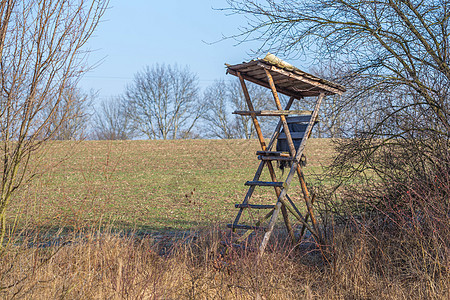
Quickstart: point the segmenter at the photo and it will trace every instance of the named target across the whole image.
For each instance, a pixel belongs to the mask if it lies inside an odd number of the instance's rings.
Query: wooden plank
[[[249,68],[253,67],[254,68],[258,68],[257,63],[259,62],[255,61],[252,61],[248,62],[244,62],[240,64],[231,65],[226,63],[224,64],[227,66],[228,70],[232,70],[234,71],[245,68]]]
[[[335,94],[342,95],[344,92],[338,89],[321,83],[310,79],[304,76],[296,74],[295,73],[284,70],[277,67],[268,65],[261,62],[257,63],[266,69],[286,76],[303,82],[311,85],[312,86],[317,87],[321,89],[323,93],[330,94]]]
[[[252,70],[249,72],[244,73],[248,76],[258,79],[262,79],[265,75],[264,69],[262,68],[259,68]],[[240,70],[239,72],[241,72]]]
[[[291,132],[291,135],[292,139],[297,140],[301,139],[305,136],[305,132]],[[283,131],[283,133],[280,133],[278,137],[279,140],[283,140],[287,139],[286,135]]]
[[[278,86],[282,86],[284,85],[287,86],[285,85],[287,82],[289,86],[290,84],[290,82],[295,81],[294,79],[290,78],[288,78],[284,77],[284,78],[276,80],[275,79],[275,84]]]
[[[265,186],[280,187],[280,188],[284,187],[284,182],[276,182],[258,181],[248,181],[244,184],[247,186]]]
[[[309,123],[310,119],[311,119],[311,115],[303,115],[301,116],[292,116],[286,117],[286,122],[287,120],[288,124],[293,123]]]
[[[244,115],[250,115],[254,114],[257,116],[278,116],[299,115],[308,115],[310,116],[312,112],[307,110],[259,110],[257,111],[234,111],[233,114]]]
[[[248,76],[244,73],[245,74],[241,74],[241,75],[244,79],[249,81],[267,88],[270,88],[268,82],[256,79],[250,76]],[[288,96],[294,97],[295,99],[299,99],[306,95],[303,94],[295,91],[284,89],[280,89],[279,87],[278,91]],[[237,74],[238,72],[231,69],[228,69],[228,73],[235,76],[239,76]]]
[[[263,205],[245,204],[235,204],[235,207],[238,208],[242,208],[259,209],[274,209],[275,207],[275,205]]]
[[[259,67],[255,64],[253,65],[237,69],[233,69],[241,73],[247,73],[247,74],[251,72],[259,71],[262,69]]]

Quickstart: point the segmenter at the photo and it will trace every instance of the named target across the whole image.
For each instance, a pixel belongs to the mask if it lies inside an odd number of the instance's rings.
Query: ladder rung
[[[284,187],[284,182],[275,182],[257,181],[247,181],[245,184],[245,185],[250,186],[269,186],[280,187]]]
[[[287,152],[277,151],[258,151],[257,150],[256,155],[260,155],[275,156],[281,156],[288,157],[291,155]]]
[[[300,110],[261,110],[257,111],[234,111],[233,114],[244,115],[249,115],[254,114],[258,116],[272,116],[289,115],[293,114],[296,115],[311,115],[312,111]]]
[[[235,204],[235,207],[238,208],[243,208],[260,209],[271,209],[275,208],[275,205],[263,205],[245,204]]]
[[[265,232],[266,228],[264,227],[255,226],[247,225],[227,224],[227,227],[233,229],[237,229],[254,230],[264,230]]]
[[[278,156],[258,156],[258,159],[261,160],[275,160],[282,161],[280,160],[287,161],[292,161],[296,159],[292,157]]]

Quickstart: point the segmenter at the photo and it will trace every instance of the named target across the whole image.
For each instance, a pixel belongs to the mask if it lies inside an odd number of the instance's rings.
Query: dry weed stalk
[[[40,248],[37,237],[33,235],[10,247],[0,263],[0,296],[6,298],[78,298],[101,299],[109,298],[156,299],[369,299],[377,298],[390,299],[445,299],[448,295],[448,275],[434,282],[440,289],[430,290],[413,280],[408,281],[392,272],[383,274],[374,271],[376,249],[363,234],[347,231],[336,233],[334,241],[335,261],[333,265],[313,266],[310,254],[292,251],[281,244],[265,254],[265,258],[256,263],[256,253],[232,248],[221,254],[220,242],[227,235],[216,228],[179,239],[162,255],[158,254],[163,245],[155,244],[150,236],[138,240],[135,236],[106,232],[92,231],[74,234],[65,237],[66,244],[57,244]],[[393,267],[380,260],[387,267]]]

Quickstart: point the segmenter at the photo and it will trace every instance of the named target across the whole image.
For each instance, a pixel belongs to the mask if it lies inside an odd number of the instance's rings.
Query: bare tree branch
[[[74,87],[85,68],[85,53],[83,48],[95,29],[108,4],[108,0],[44,1],[27,1],[1,0],[0,5],[0,117],[1,161],[2,177],[0,189],[0,207],[1,229],[0,248],[6,230],[5,213],[14,191],[19,187],[26,176],[26,172],[31,155],[47,141],[55,136],[61,127],[72,115],[65,104],[68,89]]]

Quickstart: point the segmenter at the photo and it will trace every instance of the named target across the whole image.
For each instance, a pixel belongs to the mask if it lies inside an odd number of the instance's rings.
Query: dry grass
[[[45,247],[28,246],[37,244],[36,235],[32,235],[20,245],[11,245],[0,261],[1,297],[7,299],[19,298],[30,299],[236,299],[449,299],[449,275],[434,280],[432,287],[426,279],[418,277],[410,278],[395,272],[384,275],[373,270],[377,257],[373,255],[374,246],[369,243],[367,237],[343,231],[334,240],[333,255],[334,259],[331,264],[323,263],[320,254],[313,252],[301,252],[283,244],[281,238],[272,240],[272,250],[267,252],[261,261],[256,260],[255,252],[232,249],[223,253],[219,242],[227,237],[219,229],[211,229],[180,239],[164,254],[160,254],[162,244],[155,243],[151,237],[138,238],[109,233],[91,231],[65,238],[70,243]]]

